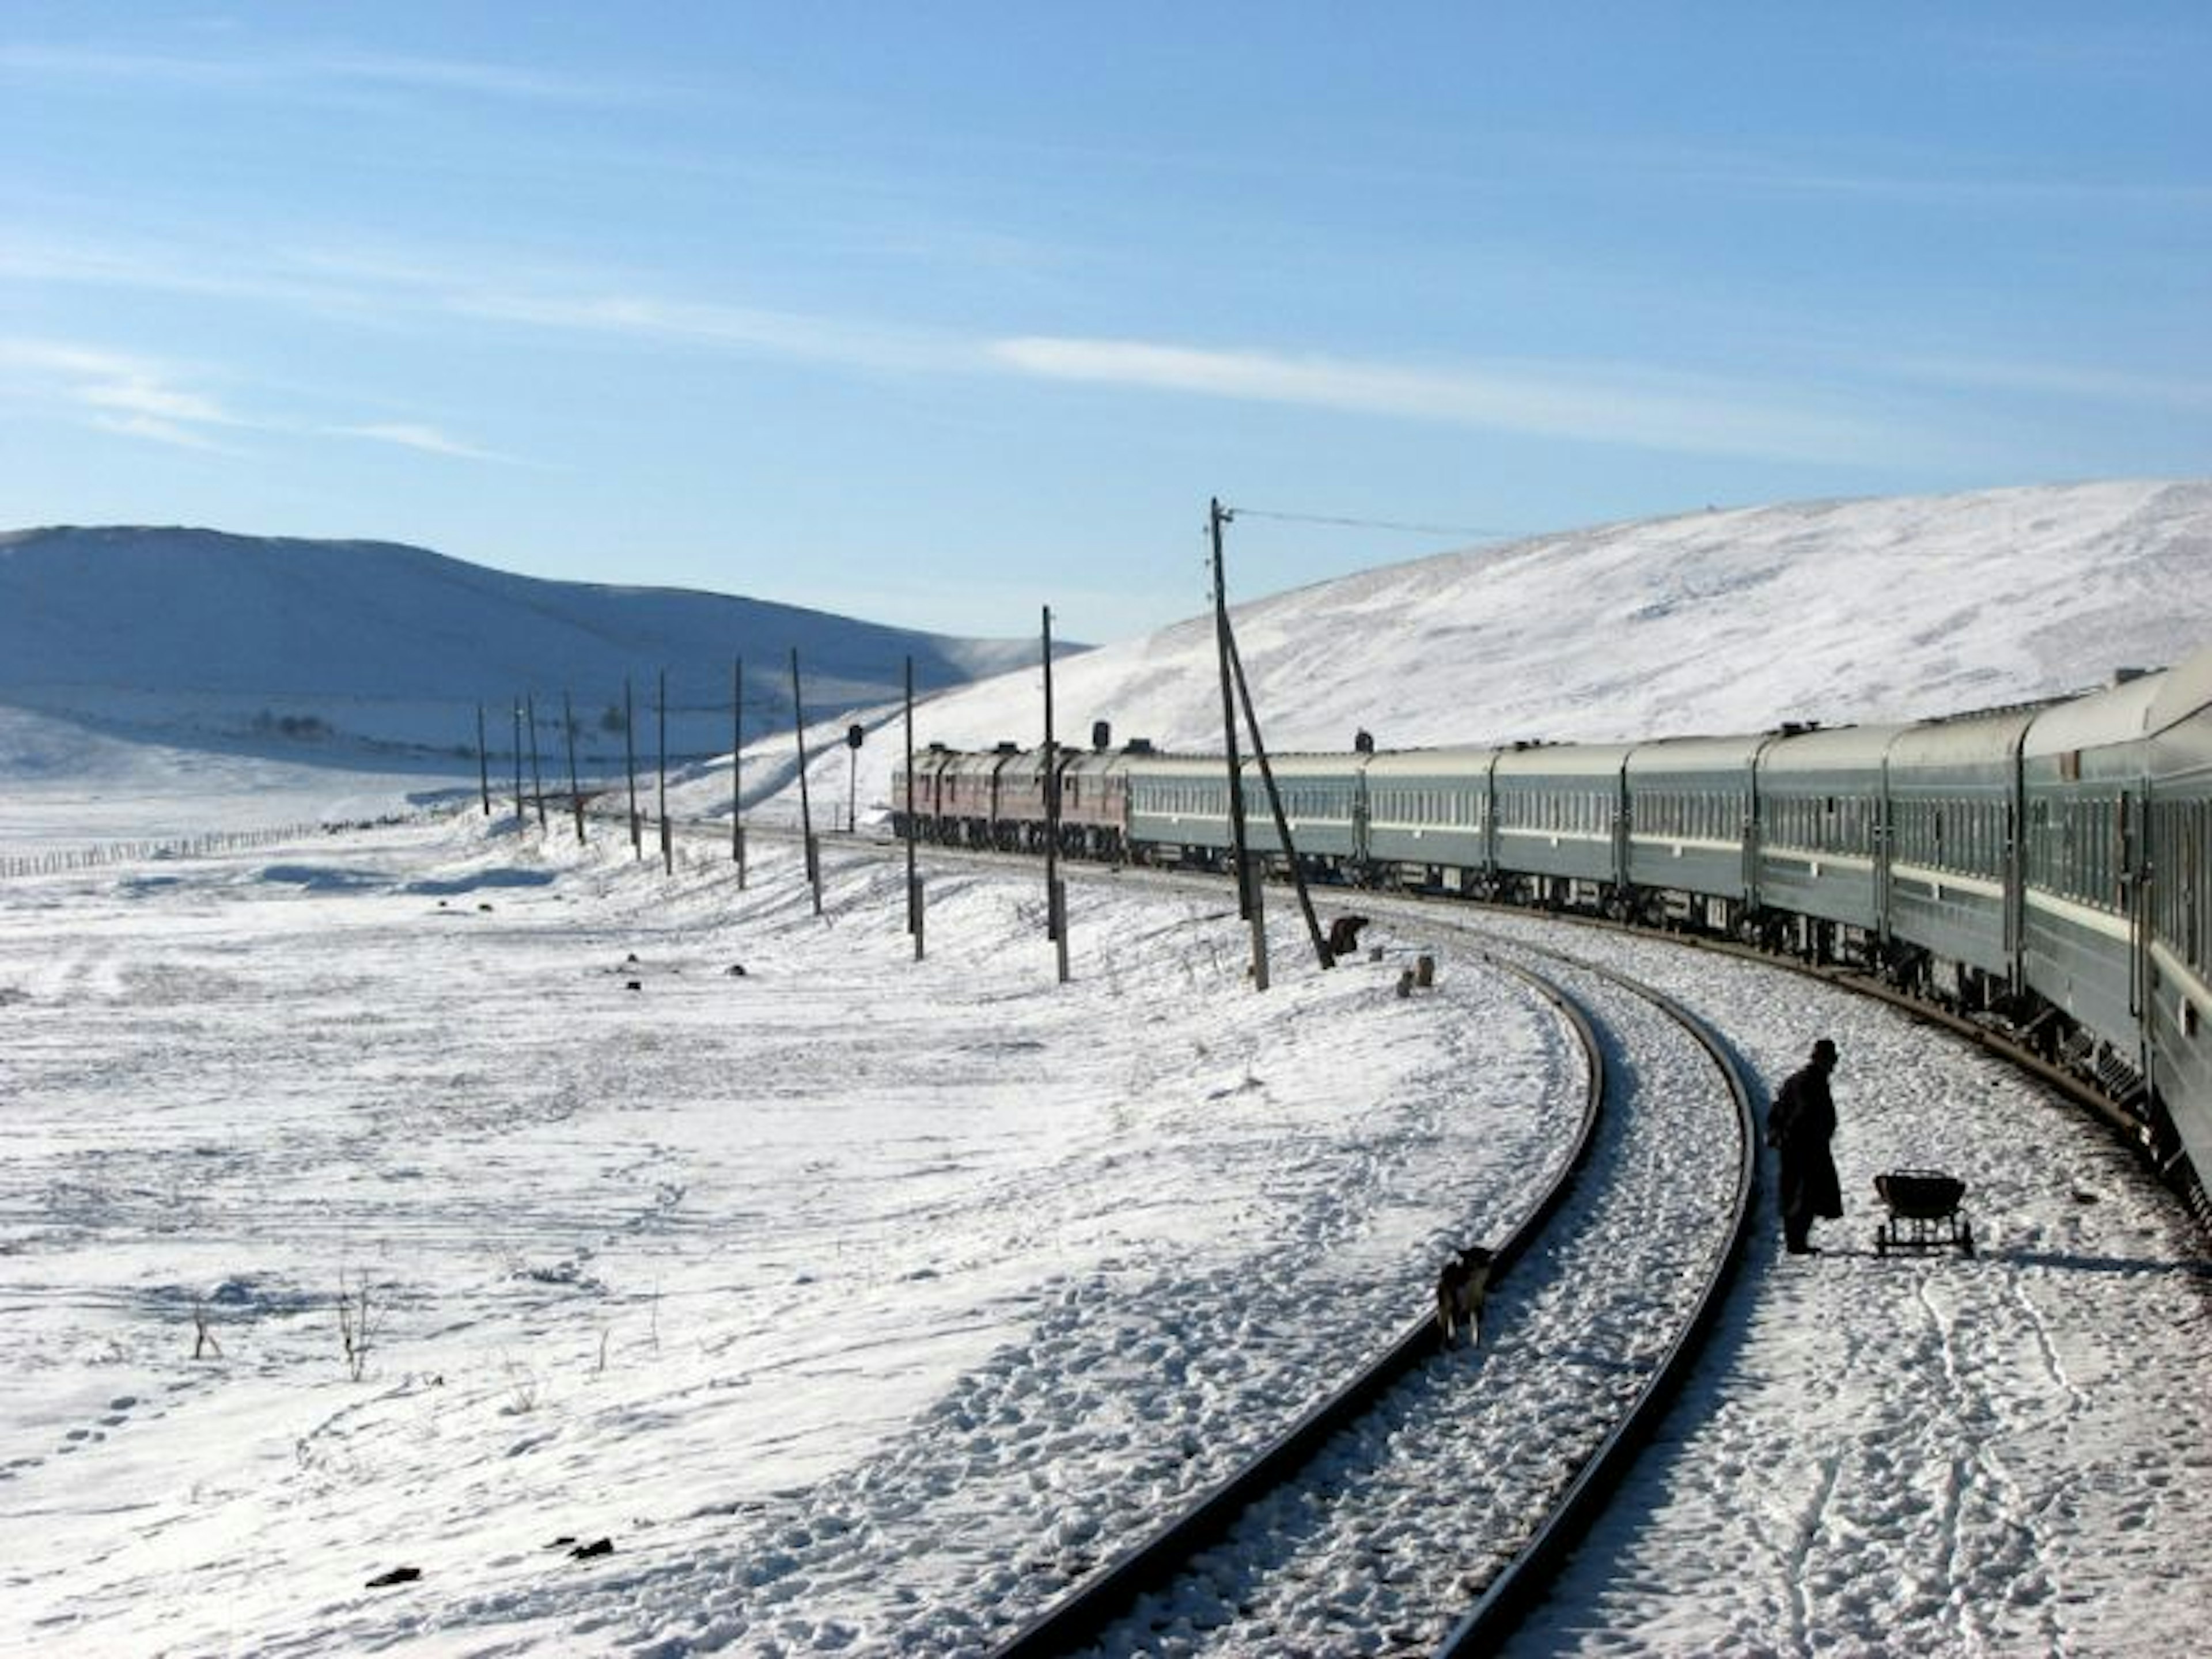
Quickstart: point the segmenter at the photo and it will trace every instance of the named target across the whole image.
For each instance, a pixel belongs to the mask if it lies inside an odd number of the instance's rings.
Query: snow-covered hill
[[[748,703],[759,720],[789,720],[789,652],[800,652],[809,707],[832,709],[897,696],[909,654],[920,685],[935,690],[996,672],[1035,654],[1031,642],[947,638],[749,599],[672,590],[550,581],[480,568],[419,548],[374,542],[249,538],[196,529],[55,528],[0,534],[0,703],[118,723],[145,732],[473,749],[476,703],[487,703],[504,722],[511,699],[534,693],[542,720],[556,723],[563,691],[574,697],[586,744],[622,746],[608,714],[631,677],[641,720],[651,712],[659,672],[668,671],[672,747],[681,753],[728,747],[732,659],[746,659]]]
[[[2163,666],[2212,641],[2212,480],[2010,489],[1958,496],[1795,504],[1595,528],[1407,563],[1234,606],[1234,629],[1267,742],[1276,751],[1347,749],[1360,728],[1397,748],[1529,739],[1584,741],[1764,729],[1786,719],[1833,724],[1936,715],[2063,694],[2105,684],[2120,666]],[[1113,644],[1055,665],[1055,729],[1060,741],[1084,744],[1103,720],[1117,744],[1142,736],[1163,748],[1219,750],[1221,705],[1212,620],[1201,617],[1145,639]],[[1031,667],[945,694],[917,712],[915,740],[964,748],[1042,739],[1042,677]],[[902,737],[894,726],[859,756],[860,799],[886,803]],[[727,794],[726,766],[686,792],[693,810],[709,811]],[[820,784],[847,788],[845,757],[825,754],[815,763]],[[1252,586],[1231,525],[1228,556],[1231,595]]]
[[[1286,748],[1346,748],[1358,726],[1396,748],[1529,738],[1582,740],[1759,728],[1783,718],[1828,723],[1936,714],[2062,693],[2103,682],[2120,665],[2161,665],[2212,640],[2212,480],[2009,489],[1965,495],[1782,505],[1595,528],[1403,564],[1235,606],[1238,643],[1270,744]],[[1095,719],[1166,747],[1218,748],[1221,713],[1210,622],[1201,618],[1143,640],[1111,645],[1056,669],[1059,731],[1080,741]],[[1036,741],[1042,719],[998,680],[935,699],[921,724],[927,738],[967,745],[1005,737]],[[1227,559],[1232,598],[1261,585],[1231,526]]]

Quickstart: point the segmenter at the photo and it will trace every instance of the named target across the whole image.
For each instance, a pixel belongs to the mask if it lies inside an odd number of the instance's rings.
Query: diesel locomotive
[[[2212,1170],[2212,649],[2163,671],[2127,677],[2094,693],[1993,711],[1912,722],[1602,744],[1532,744],[1410,750],[1287,755],[1271,761],[1291,844],[1279,834],[1256,763],[1240,769],[1248,854],[1278,875],[1296,862],[1316,881],[1466,896],[1727,936],[1815,962],[1856,966],[1993,1026],[2093,1082],[2128,1120],[2158,1169],[2212,1227],[2203,1176]],[[1087,749],[928,750],[893,780],[894,827],[923,842],[1013,852],[1042,850],[1055,817],[1061,850],[1073,857],[1221,870],[1231,858],[1229,778],[1223,757],[1106,745]]]

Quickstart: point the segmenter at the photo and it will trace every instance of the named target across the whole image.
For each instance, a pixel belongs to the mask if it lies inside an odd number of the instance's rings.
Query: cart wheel
[[[1960,1242],[1962,1253],[1968,1257],[1973,1257],[1976,1252],[1970,1224],[1961,1226]]]

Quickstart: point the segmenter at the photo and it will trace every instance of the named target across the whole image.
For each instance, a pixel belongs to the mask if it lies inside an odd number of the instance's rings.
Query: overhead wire
[[[1412,523],[1361,518],[1298,514],[1238,507],[1224,507],[1224,514],[1232,518],[1253,518],[1279,521],[1428,535],[1472,537],[1485,539],[1506,539],[1529,533],[1524,531]]]

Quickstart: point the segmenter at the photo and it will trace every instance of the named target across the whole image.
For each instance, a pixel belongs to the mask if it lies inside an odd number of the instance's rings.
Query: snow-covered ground
[[[0,924],[9,1074],[0,1501],[9,1588],[0,1644],[109,1651],[324,1651],[431,1633],[456,1645],[639,1642],[901,1625],[937,1640],[1021,1597],[1022,1549],[1094,1553],[1205,1477],[1404,1322],[1445,1238],[1495,1231],[1565,1114],[1565,1038],[1514,985],[1468,976],[1419,1006],[1388,994],[1394,964],[1253,995],[1239,983],[1237,925],[1212,902],[1137,894],[1077,906],[1073,985],[1057,988],[1035,884],[959,874],[933,884],[927,959],[913,963],[891,865],[838,863],[819,919],[787,854],[763,846],[748,890],[708,849],[668,882],[622,845],[489,833],[472,814],[454,823],[14,884]],[[353,1376],[335,1307],[366,1289],[372,1345]],[[395,1565],[422,1567],[422,1585],[369,1593],[366,1579]],[[607,1561],[573,1562],[551,1542],[614,1539]]]
[[[0,918],[11,1156],[0,1187],[0,1543],[7,1565],[0,1650],[141,1653],[975,1650],[1045,1592],[1212,1474],[1415,1312],[1445,1240],[1498,1232],[1555,1152],[1579,1085],[1567,1039],[1513,982],[1447,966],[1438,1000],[1399,1001],[1392,960],[1321,975],[1284,929],[1273,991],[1242,983],[1241,928],[1217,902],[1106,879],[1077,886],[1070,985],[1057,986],[1036,880],[940,869],[931,883],[927,959],[913,962],[893,865],[833,854],[820,918],[787,851],[763,839],[745,892],[713,843],[689,848],[673,881],[612,839],[520,836],[472,815],[262,851],[12,883]],[[1605,945],[1705,1008],[1776,1080],[1816,1030],[1844,1042],[1842,1162],[1854,1212],[1815,1261],[1760,1261],[1672,1433],[1528,1638],[1528,1651],[2174,1651],[2211,1606],[2212,1484],[2201,1358],[2212,1338],[2198,1239],[2103,1135],[1974,1054],[1811,984],[1632,943]],[[1981,1256],[1883,1261],[1869,1255],[1871,1173],[1924,1161],[1966,1176]],[[366,1285],[371,1343],[355,1376],[335,1305]],[[1419,921],[1382,919],[1389,949],[1455,949]]]
[[[1814,1229],[1820,1257],[1789,1258],[1770,1237],[1711,1356],[1587,1548],[1514,1647],[1515,1653],[2161,1654],[2194,1650],[2212,1606],[2212,1396],[2203,1379],[2212,1339],[2212,1268],[2202,1236],[2112,1137],[1999,1062],[1903,1016],[1780,969],[1715,962],[1660,941],[1580,943],[1675,994],[1727,1031],[1776,1087],[1819,1034],[1839,1041],[1838,1162],[1848,1215]],[[1928,1166],[1962,1177],[1978,1254],[1883,1258],[1875,1251],[1876,1173]],[[1510,921],[1506,930],[1558,937],[1559,928]]]
[[[97,733],[69,720],[0,706],[0,860],[60,855],[97,858],[118,843],[183,844],[219,834],[243,835],[274,829],[370,821],[477,794],[475,769],[447,773],[307,764],[240,749],[132,741]]]

